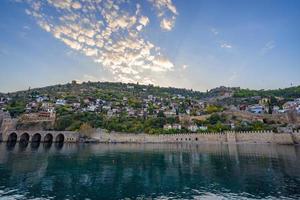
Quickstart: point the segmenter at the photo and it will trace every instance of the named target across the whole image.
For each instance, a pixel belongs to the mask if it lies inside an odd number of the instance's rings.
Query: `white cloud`
[[[48,0],[48,3],[53,5],[58,8],[62,9],[66,9],[70,8],[72,4],[72,0]]]
[[[149,41],[143,38],[141,33],[146,26],[150,23],[150,18],[143,13],[143,7],[139,4],[134,4],[130,1],[120,0],[49,0],[45,1],[33,0],[23,0],[28,3],[30,8],[26,10],[26,13],[35,19],[42,29],[50,33],[56,38],[64,43],[72,49],[92,58],[98,63],[113,74],[116,81],[148,83],[159,82],[157,74],[173,70],[174,65],[170,59],[163,55],[160,49]],[[178,14],[177,10],[171,0],[147,0],[154,7],[162,29],[169,31],[173,29],[175,25],[175,21]]]
[[[160,24],[160,27],[165,30],[169,31],[172,30],[173,26],[174,28],[174,20],[163,19]]]
[[[211,32],[215,35],[218,35],[219,33],[217,29],[213,28],[211,28]]]
[[[260,51],[260,55],[265,55],[266,54],[276,47],[276,45],[274,41],[269,41],[269,43],[268,41]]]
[[[232,45],[226,42],[222,42],[220,45],[221,48],[231,49],[232,47]]]
[[[175,24],[176,17],[178,14],[177,10],[172,1],[173,0],[147,0],[152,3],[156,9],[158,18],[161,20],[160,23],[160,27],[164,30],[171,31]]]
[[[146,26],[149,22],[149,18],[145,16],[142,16],[139,21],[141,25],[142,24],[144,26]]]
[[[79,2],[76,2],[72,3],[72,8],[75,9],[80,9],[81,8],[81,4]]]

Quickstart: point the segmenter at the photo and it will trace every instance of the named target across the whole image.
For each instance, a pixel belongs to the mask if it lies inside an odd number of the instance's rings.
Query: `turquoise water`
[[[250,145],[199,145],[183,144],[179,145],[163,144],[113,144],[65,145],[61,146],[53,145],[20,146],[19,144],[9,147],[3,143],[0,147],[0,199],[102,199],[106,200],[113,199],[300,199],[300,148],[292,146]]]

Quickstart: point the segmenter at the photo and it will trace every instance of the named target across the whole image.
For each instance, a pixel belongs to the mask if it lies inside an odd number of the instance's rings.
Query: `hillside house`
[[[252,113],[256,114],[260,114],[264,113],[265,109],[264,106],[258,105],[255,105],[251,106],[247,109]]]
[[[62,106],[66,105],[66,100],[62,99],[57,99],[55,104],[58,106]]]

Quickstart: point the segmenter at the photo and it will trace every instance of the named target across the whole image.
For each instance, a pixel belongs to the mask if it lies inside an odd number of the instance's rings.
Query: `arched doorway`
[[[32,138],[31,142],[34,143],[39,143],[41,140],[41,135],[38,133],[37,133],[33,135]]]
[[[20,137],[20,143],[23,143],[24,144],[29,142],[30,137],[28,133],[23,133]]]
[[[64,135],[62,134],[58,134],[55,139],[55,142],[58,143],[63,143],[64,141]]]
[[[53,135],[49,133],[44,137],[44,143],[52,143],[53,141]]]
[[[16,143],[17,139],[17,134],[14,132],[12,133],[8,136],[7,142],[10,143]]]

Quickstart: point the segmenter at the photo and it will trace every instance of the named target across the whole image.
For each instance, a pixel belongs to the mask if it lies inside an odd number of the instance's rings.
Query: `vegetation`
[[[268,97],[273,96],[282,97],[287,99],[294,98],[300,98],[300,86],[296,86],[298,87],[292,87],[283,89],[267,90],[259,90],[241,89],[238,90],[234,93],[234,97],[252,97],[257,96]]]

